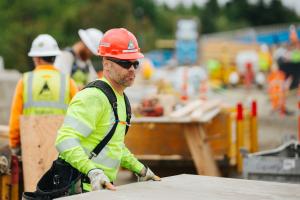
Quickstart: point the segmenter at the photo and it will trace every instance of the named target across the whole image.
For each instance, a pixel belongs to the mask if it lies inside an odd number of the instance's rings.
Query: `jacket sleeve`
[[[65,119],[63,124],[58,131],[58,133],[55,144],[57,149],[60,154],[60,157],[84,174],[86,174],[92,169],[96,168],[94,162],[89,159],[88,155],[82,147],[81,142],[87,137],[95,130],[98,118],[101,118],[102,109],[101,105],[103,105],[97,92],[93,94],[88,91],[96,88],[92,88],[83,90],[76,94],[69,105]]]
[[[22,79],[20,79],[17,84],[15,91],[15,92],[12,103],[11,110],[9,125],[9,133],[10,147],[15,148],[20,146],[20,116],[22,115],[23,109],[23,83]]]
[[[130,170],[131,171],[139,174],[143,168],[144,166],[141,162],[140,163],[125,145],[124,145],[123,149],[123,153],[121,161],[121,166],[125,168]]]

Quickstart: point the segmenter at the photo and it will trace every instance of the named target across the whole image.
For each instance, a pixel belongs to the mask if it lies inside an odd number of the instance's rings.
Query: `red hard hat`
[[[128,60],[132,60],[137,59],[145,57],[144,56],[140,51],[136,37],[130,32],[124,28],[118,28],[114,29],[111,29],[106,32],[100,42],[98,50],[99,55],[105,57],[110,57],[120,59]]]

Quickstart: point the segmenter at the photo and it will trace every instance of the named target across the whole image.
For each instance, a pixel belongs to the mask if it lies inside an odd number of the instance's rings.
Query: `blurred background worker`
[[[260,47],[260,51],[258,53],[258,60],[259,70],[262,72],[267,73],[271,70],[270,69],[272,62],[272,56],[270,52],[269,48],[266,44],[262,44]]]
[[[293,114],[292,112],[287,110],[286,105],[286,101],[287,93],[288,93],[291,82],[291,77],[286,78],[286,76],[284,72],[279,69],[278,65],[274,62],[271,68],[271,72],[268,76],[268,92],[271,103],[273,113],[274,112],[278,112],[282,115],[289,115]]]
[[[42,34],[34,39],[30,50],[27,56],[32,57],[35,67],[33,71],[25,73],[22,78],[18,81],[13,100],[11,109],[10,124],[9,122],[10,130],[9,135],[11,148],[13,154],[19,154],[20,146],[20,116],[51,114],[65,114],[68,104],[77,91],[77,87],[72,79],[67,75],[60,73],[53,65],[55,58],[60,52],[57,42],[53,37],[47,34]]]
[[[101,31],[95,28],[90,28],[85,30],[81,29],[78,32],[81,40],[77,42],[70,48],[66,48],[56,59],[54,65],[62,72],[66,74],[70,74],[75,81],[79,89],[83,88],[86,84],[86,83],[96,79],[98,76],[90,59],[93,55],[97,55],[97,50],[99,42],[104,34]]]

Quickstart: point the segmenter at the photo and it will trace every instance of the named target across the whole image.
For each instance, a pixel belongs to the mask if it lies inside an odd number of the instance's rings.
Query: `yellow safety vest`
[[[23,115],[32,115],[55,114],[65,114],[67,109],[68,104],[70,100],[70,92],[69,77],[54,70],[36,70],[38,71],[28,72],[23,75]]]

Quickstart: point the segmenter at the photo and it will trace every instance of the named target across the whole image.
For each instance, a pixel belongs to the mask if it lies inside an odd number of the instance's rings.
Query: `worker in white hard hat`
[[[66,48],[56,59],[54,65],[62,72],[70,75],[75,81],[79,89],[83,88],[87,83],[98,78],[97,74],[92,63],[90,59],[94,55],[98,55],[97,52],[98,45],[103,35],[101,31],[95,28],[89,28],[85,30],[81,29],[78,32],[78,33],[81,40],[76,42],[71,48]]]
[[[77,87],[74,81],[69,76],[59,72],[53,65],[56,56],[60,54],[60,50],[56,41],[53,37],[47,34],[41,34],[33,40],[31,48],[27,56],[32,57],[35,66],[34,70],[23,74],[22,78],[18,82],[16,87],[11,109],[9,134],[10,140],[10,145],[13,154],[20,154],[20,116],[23,115],[27,116],[31,115],[58,114],[65,114],[70,101],[77,91]]]

